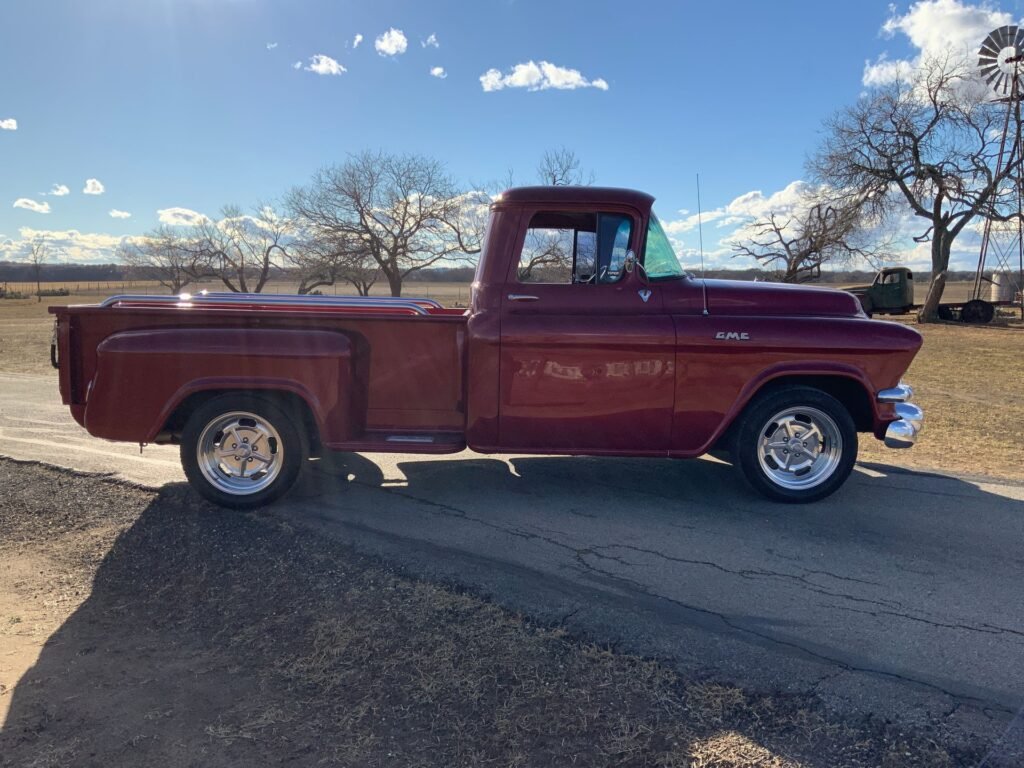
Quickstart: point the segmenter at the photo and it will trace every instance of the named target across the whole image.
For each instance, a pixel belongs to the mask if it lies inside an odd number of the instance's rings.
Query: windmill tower
[[[992,91],[996,102],[1006,104],[995,171],[997,178],[1010,163],[1021,167],[1023,146],[1022,142],[1021,101],[1024,96],[1024,31],[1014,24],[995,29],[987,36],[979,51],[979,68],[981,76]],[[985,218],[979,257],[971,299],[981,299],[987,279],[984,275],[987,261],[992,261],[994,269],[1013,283],[1009,291],[1011,298],[1024,288],[1024,223],[1019,215],[1014,221],[1000,222]],[[1012,204],[1018,213],[1024,212],[1024,183],[1020,169],[1012,175],[1014,189],[1002,191],[1013,200]],[[1021,298],[1021,313],[1024,320],[1024,294]]]

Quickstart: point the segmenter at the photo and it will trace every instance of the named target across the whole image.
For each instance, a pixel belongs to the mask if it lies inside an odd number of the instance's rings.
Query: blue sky
[[[272,201],[320,167],[365,148],[428,154],[445,162],[454,176],[469,184],[503,177],[511,167],[520,183],[533,183],[537,161],[546,148],[571,147],[600,183],[641,188],[658,197],[657,209],[686,248],[696,243],[686,217],[696,210],[695,173],[701,173],[703,206],[712,216],[704,241],[714,261],[728,261],[720,244],[734,222],[775,198],[782,205],[819,138],[822,119],[863,92],[873,65],[914,57],[944,34],[968,47],[977,29],[1002,18],[993,5],[974,10],[959,0],[928,0],[920,6],[879,0],[848,2],[561,2],[526,0],[451,2],[381,0],[361,3],[312,0],[5,0],[0,16],[0,127],[0,208],[0,258],[18,258],[27,238],[46,231],[64,258],[97,260],[121,236],[145,233],[176,207],[213,215],[223,204]],[[548,61],[555,82],[579,87],[529,89],[529,71],[515,66]],[[1001,7],[1017,18],[1016,2]]]

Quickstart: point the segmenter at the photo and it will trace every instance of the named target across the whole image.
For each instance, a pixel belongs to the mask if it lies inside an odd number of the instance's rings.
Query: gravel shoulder
[[[900,729],[876,718],[836,719],[812,696],[755,693],[709,679],[685,679],[661,663],[591,645],[558,626],[541,626],[469,594],[409,578],[334,541],[261,513],[230,515],[203,504],[181,484],[166,485],[158,494],[120,482],[0,459],[0,668],[0,765],[19,765],[387,765],[940,766],[978,765],[989,748],[945,731],[941,720],[917,729]],[[996,749],[986,765],[1011,765],[1011,757]]]

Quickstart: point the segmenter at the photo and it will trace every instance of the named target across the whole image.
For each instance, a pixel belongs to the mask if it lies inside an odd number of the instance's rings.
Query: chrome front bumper
[[[924,415],[921,408],[910,401],[913,396],[913,388],[901,382],[897,387],[880,391],[877,395],[878,402],[894,404],[898,418],[889,424],[884,439],[884,443],[887,447],[896,449],[909,448],[915,444],[916,439],[922,428]]]

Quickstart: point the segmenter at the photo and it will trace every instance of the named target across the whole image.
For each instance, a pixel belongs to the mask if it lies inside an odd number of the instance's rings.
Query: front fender
[[[351,439],[358,420],[353,412],[352,344],[346,335],[334,332],[269,329],[176,329],[129,331],[111,335],[98,345],[96,372],[87,389],[83,424],[92,435],[112,440],[150,443],[163,428],[168,418],[185,398],[202,391],[244,390],[285,391],[301,397],[309,407],[325,443]]]
[[[876,434],[883,424],[895,418],[890,408],[875,402],[875,391],[896,385],[921,345],[921,335],[900,325],[858,318],[780,317],[676,317],[677,345],[677,384],[673,423],[673,456],[694,456],[706,452],[717,442],[758,391],[781,377],[854,381],[865,392],[872,411],[872,427]]]

